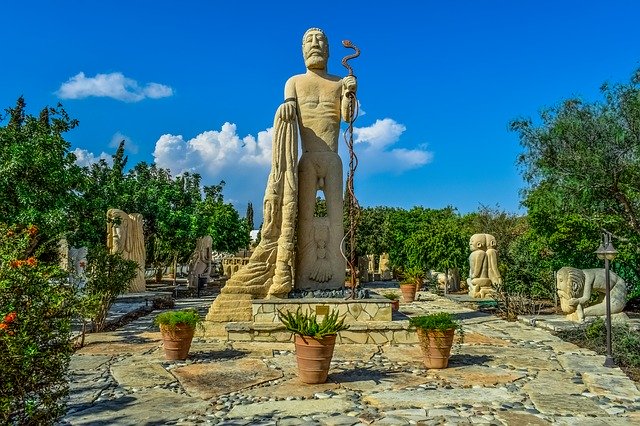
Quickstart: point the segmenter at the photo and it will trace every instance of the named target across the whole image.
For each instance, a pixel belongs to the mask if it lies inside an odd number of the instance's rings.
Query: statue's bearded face
[[[305,34],[302,47],[305,64],[308,69],[322,69],[326,68],[328,57],[328,44],[324,33],[318,30],[311,30]]]

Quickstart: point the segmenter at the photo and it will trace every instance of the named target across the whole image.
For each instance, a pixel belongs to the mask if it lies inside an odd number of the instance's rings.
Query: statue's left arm
[[[349,123],[352,119],[349,112],[355,111],[356,105],[355,106],[356,99],[355,97],[357,89],[357,81],[355,76],[351,75],[342,78],[342,88],[341,111],[342,117],[345,122]]]

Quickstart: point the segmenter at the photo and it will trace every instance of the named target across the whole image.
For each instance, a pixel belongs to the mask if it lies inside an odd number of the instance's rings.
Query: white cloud
[[[132,152],[130,153],[137,154],[139,151],[139,146],[133,142],[130,137],[118,131],[112,137],[109,146],[117,149],[121,141],[125,141],[125,151]]]
[[[235,124],[227,122],[222,125],[220,130],[206,131],[186,141],[182,135],[165,134],[161,136],[156,143],[153,154],[155,163],[160,167],[169,169],[174,176],[183,172],[200,173],[204,185],[216,184],[223,179],[226,183],[224,194],[225,200],[235,204],[242,215],[247,202],[261,203],[263,197],[271,162],[272,128],[259,132],[257,138],[251,135],[240,137]]]
[[[72,152],[76,157],[76,163],[81,167],[85,167],[97,162],[103,158],[110,166],[112,163],[112,156],[104,152],[103,152],[97,157],[91,152],[81,148],[77,148]]]
[[[137,102],[147,98],[156,99],[173,95],[173,89],[168,86],[156,83],[149,83],[142,87],[135,80],[125,77],[122,73],[118,72],[106,74],[98,74],[94,77],[86,77],[84,73],[80,72],[61,85],[56,94],[58,96],[63,99],[81,99],[92,96],[97,97],[108,97],[127,102]]]
[[[417,149],[393,148],[407,128],[391,118],[384,118],[367,127],[354,127],[353,131],[354,135],[355,152],[359,160],[359,171],[367,174],[380,173],[392,171],[397,173],[401,173],[407,170],[418,168],[431,162],[433,158],[433,153],[425,149],[425,144],[420,144]]]

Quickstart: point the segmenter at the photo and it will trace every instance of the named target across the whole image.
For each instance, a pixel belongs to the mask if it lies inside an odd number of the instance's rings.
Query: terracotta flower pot
[[[400,288],[402,293],[403,299],[405,303],[409,303],[414,301],[415,300],[416,292],[416,284],[400,284]]]
[[[436,330],[427,330],[420,328],[416,328],[417,333],[420,346],[423,356],[425,366],[430,369],[441,369],[447,367],[453,343],[455,329],[449,329],[444,331]]]
[[[395,300],[391,300],[391,305],[393,313],[394,312],[399,310],[399,300],[397,299]]]
[[[196,328],[183,324],[178,324],[173,328],[169,328],[163,325],[160,326],[160,330],[162,334],[164,351],[166,360],[184,360],[187,358],[188,354],[194,334]]]
[[[299,378],[303,383],[312,384],[326,383],[336,339],[336,335],[329,335],[319,339],[313,337],[296,335],[295,340],[296,355],[298,366],[298,374]]]

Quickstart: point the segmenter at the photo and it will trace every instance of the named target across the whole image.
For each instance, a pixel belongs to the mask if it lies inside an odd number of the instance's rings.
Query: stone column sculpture
[[[340,252],[343,235],[342,215],[343,205],[343,187],[342,162],[338,154],[338,142],[340,134],[340,118],[347,120],[352,100],[347,94],[356,92],[356,79],[352,76],[341,78],[327,74],[328,42],[323,30],[312,28],[305,32],[302,41],[302,51],[307,73],[292,76],[285,84],[284,102],[275,113],[271,169],[266,187],[263,208],[264,221],[261,232],[261,240],[246,266],[232,276],[212,305],[206,320],[218,322],[252,320],[251,300],[266,297],[285,297],[293,288],[308,289],[336,289],[344,286],[346,262]],[[315,202],[318,190],[323,191],[327,206],[327,217],[314,217]],[[298,163],[298,132],[301,138],[302,154]]]
[[[205,237],[197,238],[196,247],[190,258],[189,264],[188,281],[188,287],[197,288],[198,284],[198,280],[201,275],[206,275],[208,277],[211,271],[212,257],[212,246],[213,240],[211,236],[203,236]]]
[[[502,279],[498,270],[497,261],[496,241],[495,237],[489,234],[474,234],[470,239],[469,245],[471,252],[469,259],[470,268],[467,283],[470,296],[476,298],[483,298],[490,297],[494,291],[493,287],[502,283]]]
[[[392,279],[392,275],[389,264],[390,264],[389,254],[387,253],[383,253],[380,255],[379,262],[379,271],[381,279],[386,281]]]
[[[136,213],[128,214],[121,210],[117,209],[109,209],[107,213],[107,247],[111,253],[120,253],[124,259],[134,260],[139,264],[138,271],[136,276],[130,285],[129,292],[142,292],[146,291],[145,269],[145,251],[143,229],[143,218],[141,214]]]

